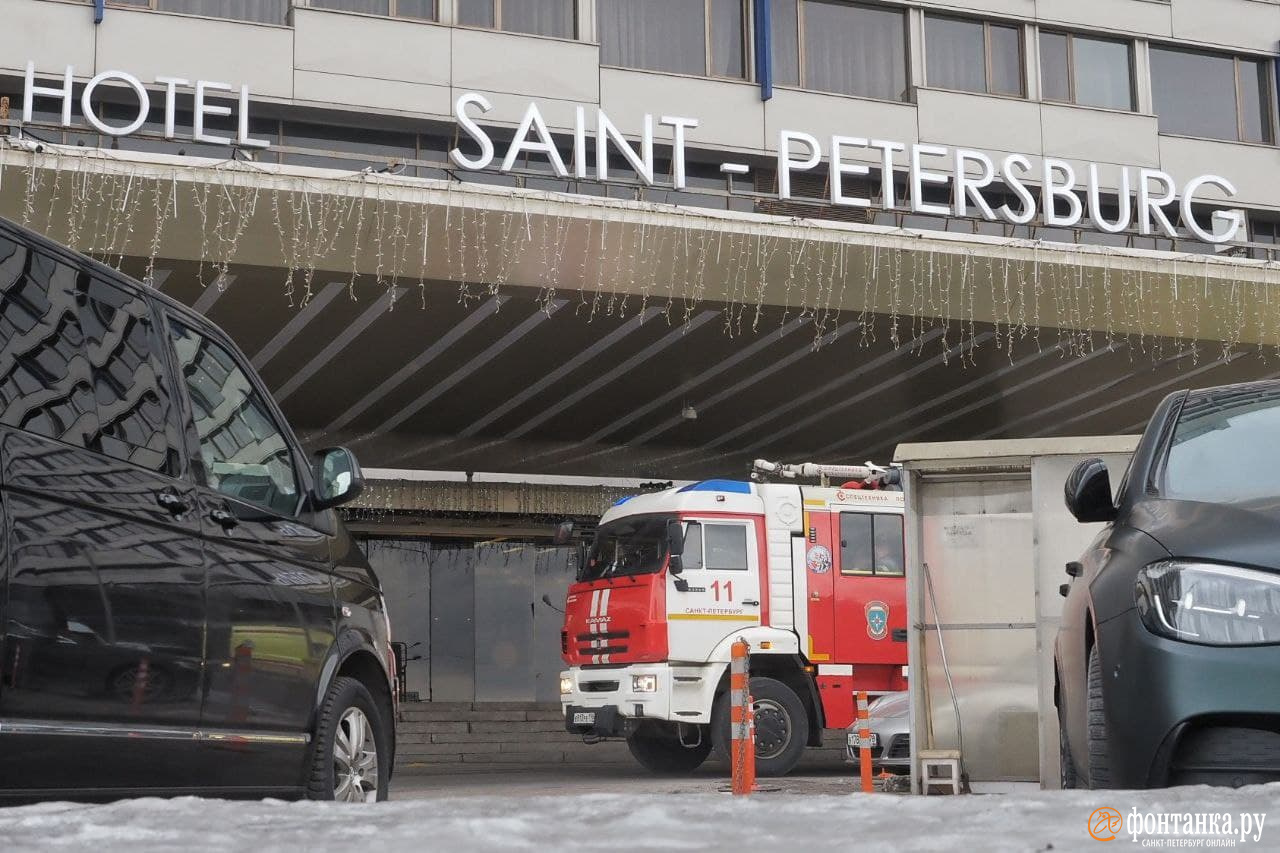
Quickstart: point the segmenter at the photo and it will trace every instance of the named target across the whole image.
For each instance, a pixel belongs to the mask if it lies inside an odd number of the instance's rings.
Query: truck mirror
[[[683,554],[684,546],[684,531],[680,521],[673,519],[668,521],[666,530],[667,540],[667,551],[673,557],[678,557]]]
[[[681,555],[677,554],[670,554],[668,566],[670,573],[674,576],[680,575],[683,571],[683,564]]]
[[[566,545],[571,541],[574,530],[574,522],[571,520],[566,520],[557,525],[556,531],[553,536],[553,544],[559,546]]]
[[[584,580],[586,575],[587,570],[588,546],[586,541],[580,539],[577,543],[576,554],[576,562],[575,581],[580,582]]]

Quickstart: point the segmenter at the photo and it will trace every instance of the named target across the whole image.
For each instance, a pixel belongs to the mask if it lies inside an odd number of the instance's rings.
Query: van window
[[[155,356],[155,330],[145,298],[96,279],[86,272],[0,236],[0,423],[170,475],[177,471],[177,453],[169,412],[170,401],[163,374]]]
[[[842,575],[868,575],[900,577],[905,574],[904,536],[903,520],[901,515],[845,512],[840,514],[840,571]]]
[[[297,514],[300,492],[289,445],[271,415],[269,408],[246,374],[227,350],[177,321],[171,321],[171,331],[180,368],[191,399],[200,445],[201,459],[208,484],[224,494],[282,515]]]

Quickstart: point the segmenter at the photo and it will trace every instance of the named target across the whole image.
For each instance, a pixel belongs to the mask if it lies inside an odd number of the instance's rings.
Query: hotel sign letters
[[[1218,244],[1236,240],[1244,224],[1241,211],[1218,209],[1207,217],[1196,206],[1226,207],[1237,191],[1228,178],[1203,174],[1181,184],[1165,171],[1010,154],[997,159],[980,150],[887,140],[867,136],[835,135],[821,139],[806,131],[781,129],[776,138],[777,198],[793,199],[792,178],[827,163],[828,202],[834,206],[977,218],[1023,226],[1038,220],[1050,228],[1086,227],[1113,234],[1136,229],[1140,235],[1180,236],[1168,212],[1176,206],[1181,226],[1203,242]],[[568,147],[553,135],[536,100],[528,103],[513,136],[500,153],[494,138],[479,120],[494,108],[484,94],[466,92],[455,100],[453,117],[469,141],[447,153],[460,170],[512,172],[519,160],[532,156],[542,157],[558,177],[608,181],[611,162],[623,162],[646,185],[666,184],[680,191],[687,187],[686,151],[700,123],[696,117],[644,114],[636,142],[602,110],[576,106]],[[178,93],[191,98],[192,140],[202,143],[266,149],[271,143],[250,136],[250,95],[248,86],[158,75],[152,83],[163,91],[152,93],[137,76],[121,71],[103,71],[88,81],[75,98],[74,69],[68,65],[59,85],[36,85],[34,63],[27,63],[22,120],[30,123],[36,98],[58,101],[62,126],[70,126],[77,99],[85,121],[103,135],[125,136],[138,132],[151,116],[152,97],[163,99],[164,137],[174,139]],[[95,92],[104,84],[131,89],[133,102],[122,109],[125,118],[112,124],[93,109]],[[208,132],[206,118],[236,116],[235,138]],[[655,174],[655,133],[670,152],[669,177]],[[747,175],[751,164],[732,161],[719,164],[725,174]],[[905,194],[895,182],[895,169],[906,177]],[[235,111],[219,95],[237,100]],[[867,187],[875,186],[879,198],[873,201]]]

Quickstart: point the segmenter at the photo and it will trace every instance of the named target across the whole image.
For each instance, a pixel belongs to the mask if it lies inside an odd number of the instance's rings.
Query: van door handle
[[[182,515],[189,511],[191,505],[179,495],[175,492],[166,490],[156,494],[156,500],[158,505],[167,511],[173,516],[177,517]]]
[[[225,508],[216,508],[209,513],[209,518],[220,525],[226,532],[238,526],[239,522],[231,512]]]
[[[761,604],[758,600],[743,600],[743,605],[758,606]]]

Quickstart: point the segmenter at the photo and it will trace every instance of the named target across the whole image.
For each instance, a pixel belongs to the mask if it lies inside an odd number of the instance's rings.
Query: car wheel
[[[797,765],[806,747],[809,735],[808,714],[801,701],[791,689],[781,682],[768,677],[752,677],[749,690],[754,702],[756,741],[755,774],[760,777],[786,775]],[[712,728],[714,749],[722,760],[730,761],[731,737],[729,703],[730,695],[727,691],[718,698],[713,709]]]
[[[306,792],[308,799],[359,802],[383,801],[387,799],[390,774],[388,734],[379,711],[370,693],[360,681],[349,677],[339,677],[334,680],[321,706],[314,741]]]
[[[1087,678],[1088,726],[1088,786],[1093,789],[1107,789],[1111,787],[1108,742],[1108,730],[1104,710],[1102,666],[1096,645],[1089,653]]]
[[[691,773],[703,764],[712,749],[709,737],[705,732],[697,746],[689,747],[682,744],[674,732],[664,727],[646,726],[629,736],[627,742],[630,752],[641,766],[654,773],[664,775],[683,775]]]
[[[1080,787],[1080,780],[1071,753],[1067,738],[1065,723],[1059,715],[1060,765],[1060,788],[1065,789],[1075,789]]]

